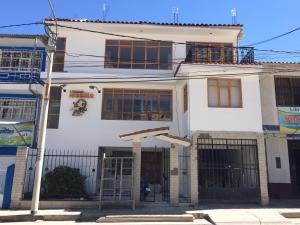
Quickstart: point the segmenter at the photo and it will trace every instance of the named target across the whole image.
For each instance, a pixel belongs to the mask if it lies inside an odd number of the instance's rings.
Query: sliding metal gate
[[[241,201],[259,201],[259,180],[258,167],[257,144],[256,139],[222,139],[202,138],[198,138],[198,164],[199,200],[218,200]]]

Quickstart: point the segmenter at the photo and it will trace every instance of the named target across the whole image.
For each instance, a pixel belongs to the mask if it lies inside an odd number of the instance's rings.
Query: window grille
[[[29,50],[25,51],[19,50],[14,50],[0,49],[0,70],[5,71],[26,72],[39,72],[41,71],[42,59],[42,53],[41,51]]]
[[[0,120],[11,121],[20,121],[18,122],[25,121],[33,121],[35,118],[36,100],[30,99],[31,100],[21,99],[15,99],[4,98],[0,99]]]

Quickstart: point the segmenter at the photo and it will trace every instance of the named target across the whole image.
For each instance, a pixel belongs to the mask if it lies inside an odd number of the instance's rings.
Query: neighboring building
[[[184,24],[137,22],[119,22],[58,19],[58,31],[57,50],[54,57],[53,76],[48,121],[45,158],[43,176],[61,165],[79,169],[80,173],[85,176],[85,194],[55,195],[51,198],[79,199],[55,205],[42,200],[41,207],[82,206],[98,205],[99,194],[102,204],[123,200],[133,201],[138,204],[149,201],[177,205],[181,203],[196,204],[203,201],[252,201],[268,204],[267,177],[259,82],[259,76],[262,66],[254,62],[253,48],[238,48],[237,43],[242,37],[242,25]],[[27,207],[32,190],[35,155],[34,150],[23,169],[26,173],[23,196],[25,200],[15,205],[21,207]],[[45,187],[42,194],[45,198],[50,196]],[[51,25],[53,20],[45,20]],[[70,29],[62,26],[75,27]]]
[[[8,208],[10,203],[12,184],[16,159],[16,154],[22,154],[22,147],[36,147],[36,138],[38,119],[38,111],[40,103],[41,87],[43,83],[40,78],[41,72],[45,71],[46,54],[45,47],[47,40],[46,36],[36,35],[20,35],[0,34],[0,208]]]
[[[300,166],[299,162],[300,126],[300,80],[300,64],[296,63],[263,63],[263,72],[260,76],[263,124],[267,154],[268,172],[268,177],[270,197],[275,198],[296,198],[300,196]]]

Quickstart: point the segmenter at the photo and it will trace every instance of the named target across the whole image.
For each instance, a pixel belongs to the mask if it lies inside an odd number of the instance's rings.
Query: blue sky
[[[98,19],[102,19],[102,5],[105,1],[110,8],[108,13],[107,20],[141,21],[172,22],[173,18],[172,13],[172,7],[179,7],[179,22],[206,23],[231,23],[231,8],[237,8],[238,18],[238,23],[244,24],[245,39],[239,44],[250,44],[280,34],[298,27],[300,27],[300,0],[250,0],[249,1],[241,0],[142,0],[52,0],[56,11],[57,17],[64,18],[77,18]],[[11,0],[2,2],[0,18],[0,25],[14,24],[38,21],[50,16],[50,11],[48,5],[47,0]],[[256,47],[262,49],[291,50],[300,50],[299,42],[300,38],[300,29],[299,31],[274,41],[261,45]],[[9,29],[1,29],[0,33],[42,33],[44,30],[37,26]],[[297,61],[300,57],[283,56],[290,60]]]

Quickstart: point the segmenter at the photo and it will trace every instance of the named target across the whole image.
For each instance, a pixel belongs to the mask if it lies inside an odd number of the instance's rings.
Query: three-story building
[[[243,36],[243,25],[154,23],[148,22],[122,22],[58,19],[58,36],[53,68],[51,94],[48,121],[44,175],[62,165],[78,169],[85,178],[85,193],[78,197],[86,203],[71,201],[68,205],[97,205],[99,196],[102,201],[132,200],[136,203],[141,204],[148,201],[165,202],[173,204],[221,200],[228,201],[252,201],[268,203],[267,177],[264,141],[262,126],[261,101],[259,83],[260,65],[254,62],[253,48],[238,48],[238,42]],[[29,177],[33,170],[30,161],[27,165],[24,193],[31,195],[33,179]],[[54,31],[55,22],[50,19],[45,21]],[[46,203],[42,203],[42,207],[51,207]]]

